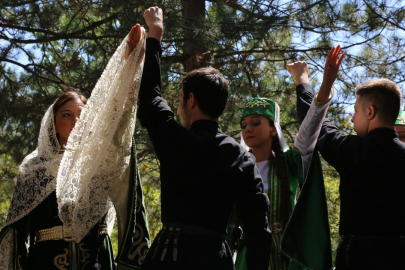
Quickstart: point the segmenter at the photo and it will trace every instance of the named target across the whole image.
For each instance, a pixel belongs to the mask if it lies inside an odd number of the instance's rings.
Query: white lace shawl
[[[64,155],[61,162],[57,177],[56,193],[58,202],[59,216],[63,223],[64,228],[75,242],[79,242],[103,216],[108,209],[108,199],[114,200],[119,194],[122,177],[129,164],[132,139],[135,127],[136,102],[141,82],[143,67],[145,44],[144,28],[142,30],[141,41],[131,54],[128,60],[124,59],[126,40],[121,44],[112,57],[101,77],[94,88],[91,96],[81,113],[81,117],[77,122],[69,137]]]
[[[19,220],[28,214],[56,189],[56,178],[60,162],[63,156],[56,135],[54,123],[53,103],[46,112],[41,122],[41,126],[38,140],[39,144],[37,149],[24,158],[17,175],[17,179],[5,226],[9,225]]]
[[[119,195],[119,186],[123,173],[129,164],[131,145],[135,124],[136,103],[142,76],[145,46],[145,33],[142,27],[141,41],[126,61],[124,57],[127,37],[123,41],[114,54],[96,85],[74,128],[69,137],[66,149],[63,155],[55,133],[53,109],[53,104],[49,107],[42,120],[37,149],[26,157],[20,165],[13,196],[5,226],[9,225],[19,220],[28,214],[56,189],[59,212],[59,217],[63,222],[65,230],[70,234],[75,242],[79,242],[105,214],[113,212],[111,200]],[[6,262],[10,259],[3,248],[4,243],[0,243],[0,262]],[[109,221],[110,229],[116,216],[110,214]],[[3,263],[1,269],[9,269]]]

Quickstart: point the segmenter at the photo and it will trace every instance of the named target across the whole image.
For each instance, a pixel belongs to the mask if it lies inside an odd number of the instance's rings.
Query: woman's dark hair
[[[56,115],[56,114],[60,108],[64,106],[67,102],[74,100],[79,100],[83,102],[83,104],[86,104],[87,102],[87,98],[79,91],[81,90],[71,87],[69,87],[66,92],[60,95],[59,95],[54,104],[53,111],[54,115]]]
[[[290,185],[287,170],[287,168],[283,152],[277,136],[273,136],[272,149],[275,155],[271,155],[270,159],[274,162],[277,174],[280,181],[280,215],[281,227],[283,231],[289,219],[290,214],[291,202],[291,196]],[[269,120],[270,126],[274,127],[274,123]],[[270,184],[271,179],[268,179]]]
[[[220,71],[211,67],[206,68],[202,68],[191,71],[181,80],[182,87],[184,95],[183,100],[187,101],[191,92],[193,93],[200,109],[203,112],[211,118],[216,119],[220,117],[224,110],[228,99],[228,85],[226,80]]]

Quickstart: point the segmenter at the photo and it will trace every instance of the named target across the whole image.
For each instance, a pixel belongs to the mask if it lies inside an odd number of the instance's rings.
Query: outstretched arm
[[[322,124],[328,108],[330,99],[331,89],[336,78],[338,69],[343,58],[344,54],[339,57],[341,49],[339,45],[337,48],[332,48],[328,56],[325,66],[324,79],[320,90],[317,96],[316,106],[312,105],[313,109],[308,111],[308,113],[300,127],[299,131],[296,137],[294,144],[303,156],[307,155],[313,152],[319,135],[321,130]]]
[[[297,85],[296,87],[297,95],[297,113],[300,123],[304,120],[313,98],[313,91],[309,79],[309,72],[307,64],[305,61],[298,61],[293,63],[286,66],[287,70],[292,76],[294,80]]]
[[[170,116],[171,110],[162,96],[160,64],[161,48],[160,44],[163,28],[162,10],[157,7],[151,7],[144,12],[144,17],[149,29],[148,37],[146,41],[146,49],[144,66],[142,79],[139,94],[139,98],[138,117],[142,126],[148,129],[153,129],[156,119],[156,115],[165,110]]]
[[[137,115],[141,125],[146,128],[153,144],[155,152],[160,160],[165,159],[170,159],[173,148],[179,142],[184,142],[187,130],[181,126],[175,121],[173,112],[167,102],[163,97],[162,92],[161,75],[160,64],[161,48],[160,41],[162,37],[163,29],[163,13],[161,9],[157,7],[151,7],[144,12],[144,17],[149,29],[148,37],[146,40],[146,47],[144,69],[139,94],[138,113]]]

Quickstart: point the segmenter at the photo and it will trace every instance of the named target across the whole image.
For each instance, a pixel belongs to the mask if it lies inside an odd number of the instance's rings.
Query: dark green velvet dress
[[[281,220],[280,205],[281,197],[280,180],[277,176],[276,169],[273,161],[270,165],[268,180],[269,184],[268,195],[270,200],[269,219],[269,223],[272,233],[272,247],[270,257],[269,269],[276,270],[331,269],[332,265],[331,257],[331,244],[325,192],[320,161],[317,153],[314,153],[309,170],[308,175],[304,177],[301,155],[296,149],[290,149],[284,153],[288,174],[290,193],[290,212],[291,216],[287,224],[283,224]],[[246,248],[244,248],[237,254],[236,265],[236,270],[247,270],[246,261]],[[299,186],[300,193],[297,197],[296,194]]]
[[[99,225],[106,225],[105,216],[101,220],[80,243],[70,242],[63,240],[52,240],[35,243],[35,232],[42,229],[46,229],[58,226],[62,226],[62,222],[59,218],[57,205],[56,192],[54,191],[37,207],[25,217],[19,221],[11,225],[17,235],[17,243],[16,247],[17,257],[16,269],[36,269],[51,270],[64,269],[68,270],[75,269],[93,269],[93,266],[98,265],[100,269],[110,270],[114,269],[114,260],[110,238],[107,234],[99,235]],[[26,244],[29,240],[30,243],[27,251]]]
[[[60,270],[85,270],[89,269],[110,270],[115,269],[116,263],[130,269],[139,269],[149,249],[150,243],[146,212],[144,204],[141,182],[137,168],[134,149],[132,149],[129,171],[122,184],[122,191],[121,196],[126,199],[113,203],[117,212],[126,213],[126,218],[117,214],[118,224],[118,232],[123,236],[119,240],[118,253],[114,262],[112,247],[110,237],[106,234],[99,235],[99,226],[106,226],[106,216],[84,237],[80,243],[69,242],[64,240],[52,240],[35,243],[35,232],[42,229],[46,229],[63,225],[58,216],[58,210],[56,192],[52,192],[49,196],[25,217],[0,230],[0,244],[4,241],[8,243],[5,250],[0,250],[0,265],[2,265],[2,254],[11,252],[10,261],[5,262],[10,270]],[[8,239],[10,235],[13,235],[11,243]]]

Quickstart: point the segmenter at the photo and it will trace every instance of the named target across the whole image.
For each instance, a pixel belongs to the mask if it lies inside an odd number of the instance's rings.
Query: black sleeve
[[[162,97],[161,88],[160,56],[162,51],[161,46],[159,41],[154,38],[147,38],[146,43],[145,59],[144,63],[143,72],[139,94],[139,103],[138,116],[141,121],[142,126],[147,127],[149,123],[148,118],[146,113],[152,102],[157,98]]]
[[[357,136],[350,136],[339,131],[337,127],[329,120],[325,119],[323,123],[315,150],[320,151],[324,159],[335,168],[339,170],[340,168],[347,167],[348,163],[352,162],[355,155],[351,154],[358,150],[359,140],[362,139]],[[314,97],[314,93],[311,86],[308,84],[301,84],[296,87],[297,99],[297,112],[300,122],[303,121],[311,104]]]
[[[268,222],[267,215],[269,207],[269,200],[267,196],[263,191],[263,186],[259,172],[256,167],[254,159],[249,152],[244,155],[243,169],[243,176],[242,183],[237,193],[237,210],[239,214],[244,234],[246,237],[246,249],[247,247],[246,261],[248,269],[267,270],[269,265],[271,245],[271,233],[268,227]]]
[[[314,97],[314,93],[312,88],[311,85],[304,83],[305,84],[300,84],[296,86],[297,104],[297,112],[300,123],[302,123],[309,109],[311,104]]]
[[[159,158],[161,158],[161,153],[168,152],[166,148],[175,143],[173,140],[182,140],[182,135],[187,131],[174,120],[174,115],[166,100],[163,98],[161,88],[161,82],[160,61],[161,49],[160,42],[154,38],[148,38],[146,41],[146,45],[145,60],[141,84],[139,94],[139,103],[137,115],[142,126],[146,128],[153,144],[155,151]]]
[[[363,145],[361,144],[362,138],[358,136],[352,135],[348,135],[344,133],[339,131],[337,127],[329,120],[325,120],[323,123],[316,147],[316,150],[320,152],[325,160],[331,165],[339,171],[345,168],[349,168],[355,162],[356,154],[360,152],[359,148]]]

